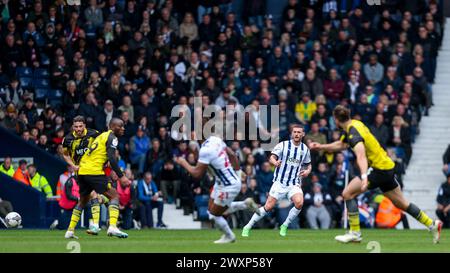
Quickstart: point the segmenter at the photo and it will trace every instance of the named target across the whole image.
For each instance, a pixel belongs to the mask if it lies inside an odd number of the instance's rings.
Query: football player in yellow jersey
[[[384,195],[390,199],[396,207],[405,211],[427,227],[433,234],[433,243],[439,243],[442,222],[438,220],[434,221],[414,204],[405,199],[396,178],[394,171],[395,164],[388,156],[386,152],[380,145],[376,139],[362,122],[350,119],[350,110],[342,106],[338,105],[333,111],[333,117],[337,126],[344,131],[340,140],[327,144],[322,144],[315,142],[310,144],[310,150],[322,150],[330,152],[335,152],[345,150],[350,146],[355,154],[357,164],[361,173],[360,177],[354,177],[343,191],[342,195],[346,203],[350,227],[350,231],[344,235],[336,236],[336,240],[343,243],[358,242],[362,240],[360,229],[358,204],[355,199],[359,194],[363,193],[369,189],[380,188]]]
[[[112,187],[108,187],[108,179],[104,171],[105,164],[109,162],[111,169],[115,171],[123,185],[129,185],[131,182],[123,173],[119,167],[115,155],[118,143],[117,137],[124,135],[124,124],[122,120],[114,117],[110,122],[108,131],[101,134],[93,141],[88,150],[81,159],[78,172],[78,181],[80,192],[80,199],[73,211],[69,227],[64,238],[77,238],[74,234],[74,230],[81,216],[81,212],[90,200],[90,195],[92,191],[105,195],[110,200],[108,208],[109,212],[109,227],[107,231],[107,236],[115,236],[121,238],[127,238],[129,235],[121,231],[116,226],[119,213],[119,198],[116,190]]]
[[[98,131],[92,129],[86,128],[85,118],[82,116],[77,116],[73,119],[72,130],[68,135],[65,136],[62,143],[64,150],[64,158],[67,163],[74,168],[75,172],[78,172],[81,159],[84,154],[89,148],[94,139],[100,134]],[[106,202],[106,197],[98,195],[94,190],[91,194],[91,199],[90,203],[92,218],[92,223],[87,231],[88,234],[97,235],[99,231],[100,204]]]

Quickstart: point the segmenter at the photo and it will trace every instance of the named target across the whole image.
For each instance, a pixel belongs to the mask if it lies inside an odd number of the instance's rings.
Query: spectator
[[[322,191],[322,187],[320,183],[314,183],[312,192],[305,194],[305,207],[307,207],[306,211],[306,215],[309,226],[313,229],[318,229],[320,225],[321,229],[330,229],[331,218],[326,206],[332,202],[332,198],[330,194]]]
[[[16,181],[24,183],[26,185],[30,185],[30,177],[27,168],[27,161],[22,159],[22,160],[19,161],[19,166],[15,172],[13,176],[13,177]]]
[[[447,149],[443,156],[443,171],[446,176],[450,173],[450,144],[447,148]]]
[[[100,111],[97,114],[94,119],[95,121],[95,127],[93,127],[99,131],[106,131],[112,118],[119,117],[119,113],[118,112],[114,107],[114,105],[112,101],[108,99],[109,100],[106,100],[104,104],[104,108]]]
[[[0,217],[4,218],[9,213],[14,211],[13,207],[11,203],[11,202],[4,200],[0,197]]]
[[[265,204],[266,198],[267,200],[268,193],[272,185],[273,175],[273,171],[269,162],[265,161],[262,165],[261,170],[257,173],[256,178],[258,191],[260,194],[259,199],[262,204]]]
[[[369,59],[368,63],[364,65],[364,73],[370,85],[375,86],[379,83],[380,83],[383,78],[384,73],[384,69],[383,65],[378,62],[378,58],[376,54],[372,54]]]
[[[163,167],[158,176],[163,197],[165,202],[172,203],[174,199],[177,199],[180,188],[180,182],[181,184],[180,175],[181,175],[178,167],[176,167],[171,159],[167,159],[164,163]],[[172,190],[172,194],[169,194],[170,187]]]
[[[131,137],[129,146],[130,152],[130,159],[132,164],[138,164],[138,174],[142,174],[144,172],[146,165],[147,152],[149,151],[151,147],[150,138],[146,135],[144,130],[142,126],[139,126],[135,136]]]
[[[116,173],[113,170],[111,173],[111,178],[117,185],[117,190],[119,197],[119,209],[122,221],[121,227],[126,230],[130,229],[133,224],[133,204],[134,194],[133,185],[124,185],[120,182]],[[129,169],[126,169],[124,173],[132,182],[134,179],[133,175]]]
[[[196,24],[192,13],[189,12],[185,14],[183,21],[180,25],[179,37],[182,38],[187,38],[187,42],[190,43],[198,38],[198,29]]]
[[[30,164],[27,168],[29,175],[30,181],[30,185],[35,189],[45,194],[47,198],[52,197],[53,197],[53,194],[51,186],[48,183],[47,179],[43,176],[38,173],[34,164]]]
[[[405,159],[405,164],[408,165],[410,159],[412,154],[411,140],[410,136],[410,132],[408,128],[408,124],[404,121],[402,117],[396,115],[393,119],[392,125],[390,129],[390,137],[389,144],[396,147],[401,149],[397,153],[404,156],[400,156]]]
[[[312,99],[311,98],[308,92],[303,92],[301,96],[301,101],[298,102],[295,107],[295,112],[297,120],[299,120],[302,124],[306,124],[309,123],[316,111],[317,107],[315,102],[310,100]]]
[[[389,140],[389,128],[385,125],[384,118],[382,114],[376,114],[374,124],[369,127],[369,128],[371,132],[375,137],[383,148],[386,148]]]
[[[310,140],[314,141],[312,142],[317,142],[322,144],[326,144],[327,143],[327,139],[325,135],[319,131],[319,127],[318,123],[312,123],[310,132],[307,133],[305,137],[305,141]]]
[[[450,208],[450,175],[447,175],[447,181],[441,185],[440,190],[439,188],[437,199],[437,204],[438,202],[436,213],[439,218],[443,223],[445,228],[450,228],[450,212],[449,214]]]
[[[324,93],[324,87],[322,82],[318,77],[317,79],[316,74],[313,69],[309,68],[306,72],[306,76],[304,80],[302,81],[301,86],[301,90],[310,94],[312,100],[315,100],[316,96],[320,95]]]
[[[84,11],[84,15],[86,22],[87,29],[89,29],[94,32],[98,28],[103,24],[103,14],[102,10],[98,7],[97,2],[96,0],[90,0],[89,3],[89,7],[87,7]]]
[[[344,96],[344,82],[340,79],[338,79],[337,69],[331,69],[329,73],[329,78],[325,80],[323,85],[324,93],[329,103],[329,108],[334,110],[334,106],[336,106]]]
[[[6,156],[4,159],[3,163],[0,166],[0,172],[13,178],[15,171],[12,165],[12,160],[10,156]]]
[[[61,196],[59,202],[59,206],[61,207],[62,211],[61,215],[57,223],[58,229],[65,229],[69,226],[70,220],[72,213],[73,208],[75,207],[79,200],[80,195],[79,192],[79,186],[75,178],[75,172],[74,174],[73,169],[70,165],[68,171],[61,175],[59,180],[61,189]]]
[[[157,215],[158,219],[156,227],[161,228],[166,228],[167,226],[162,222],[164,204],[162,198],[162,194],[157,188],[156,184],[153,180],[150,172],[146,172],[143,179],[138,182],[138,199],[142,204],[140,208],[141,221],[142,227],[146,227],[153,228],[153,215],[152,210],[157,207]]]

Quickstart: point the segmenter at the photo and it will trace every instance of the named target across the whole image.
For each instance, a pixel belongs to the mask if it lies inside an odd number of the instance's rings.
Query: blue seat
[[[197,211],[197,219],[194,219],[200,221],[205,221],[209,220],[208,209],[208,207],[206,206],[201,206],[203,207],[199,207]]]
[[[48,99],[51,100],[62,100],[63,95],[63,91],[59,89],[50,89],[48,93]]]
[[[41,102],[45,101],[48,97],[49,89],[47,88],[36,88],[35,91],[35,101]]]
[[[209,196],[207,195],[197,195],[199,196],[195,196],[195,206],[197,207],[208,206],[209,198]]]
[[[42,78],[40,79],[34,79],[33,84],[34,87],[37,88],[49,88],[50,84],[49,79]]]
[[[30,77],[20,77],[19,80],[21,87],[27,89],[31,88],[33,84],[33,79]]]
[[[33,71],[32,68],[28,67],[17,67],[16,69],[16,73],[18,77],[22,78],[23,77],[30,77],[30,79],[33,75]]]
[[[50,60],[48,56],[45,54],[41,54],[41,64],[45,66],[48,66],[50,64]]]
[[[37,79],[48,79],[50,76],[50,74],[48,70],[46,69],[39,68],[34,71],[34,78]]]

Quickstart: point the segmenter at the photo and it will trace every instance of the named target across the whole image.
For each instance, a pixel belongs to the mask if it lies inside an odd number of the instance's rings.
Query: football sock
[[[97,198],[91,200],[91,205],[92,223],[95,227],[97,227],[99,226],[100,210],[100,206],[99,202]]]
[[[231,230],[228,224],[228,223],[223,216],[213,216],[214,221],[217,227],[226,235],[230,237],[234,236],[233,235],[233,233]]]
[[[255,213],[253,215],[249,222],[245,227],[246,228],[252,228],[254,224],[263,218],[267,213],[267,212],[264,207],[264,206],[259,208],[260,215],[259,215]]]
[[[283,225],[288,226],[298,215],[301,211],[301,207],[300,209],[298,209],[294,206],[295,207],[292,207],[286,219],[283,224]]]
[[[430,228],[433,224],[433,220],[424,212],[418,208],[415,204],[411,203],[410,204],[406,210],[406,212],[416,219],[421,223],[425,225],[426,227]]]
[[[227,210],[226,213],[230,214],[236,211],[247,209],[247,205],[246,205],[245,201],[234,201],[236,202],[232,202],[230,206]]]
[[[119,215],[119,211],[118,200],[111,200],[111,201],[108,207],[109,213],[109,224],[114,227],[116,226]]]
[[[82,210],[77,204],[73,210],[70,222],[68,229],[70,231],[74,231],[76,226],[80,219]]]
[[[350,229],[351,232],[360,232],[360,226],[359,211],[357,203],[355,199],[351,199],[353,200],[349,200],[345,201],[346,203],[348,218]]]

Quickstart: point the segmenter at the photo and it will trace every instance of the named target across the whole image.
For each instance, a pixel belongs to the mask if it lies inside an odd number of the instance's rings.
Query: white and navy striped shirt
[[[307,146],[303,142],[299,146],[295,146],[293,140],[288,140],[280,143],[275,146],[272,152],[272,154],[276,155],[281,162],[280,166],[275,169],[273,182],[277,182],[285,186],[295,185],[301,183],[301,178],[299,175],[302,166],[310,164],[311,162],[310,152]]]
[[[198,162],[209,165],[209,170],[212,170],[212,173],[215,178],[215,184],[219,186],[229,186],[234,185],[241,182],[232,165],[226,152],[226,145],[222,139],[215,136],[211,136],[203,143],[200,149],[199,153],[199,157]]]

